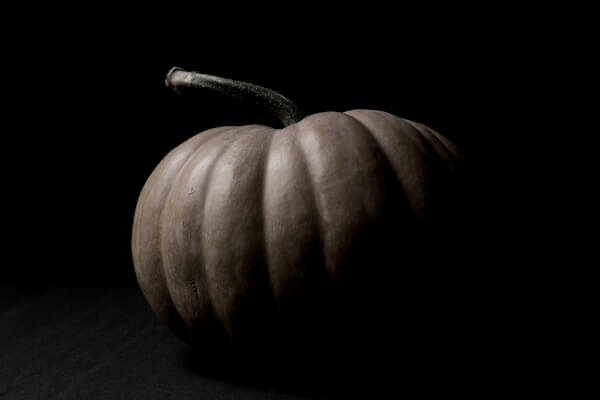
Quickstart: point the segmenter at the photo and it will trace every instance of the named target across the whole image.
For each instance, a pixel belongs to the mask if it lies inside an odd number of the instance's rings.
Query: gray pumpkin
[[[371,304],[365,296],[395,287],[389,280],[398,279],[398,270],[414,267],[402,261],[416,244],[416,231],[440,214],[444,207],[460,156],[451,142],[428,127],[381,111],[363,110],[318,113],[303,118],[294,105],[282,96],[261,87],[173,68],[168,77],[167,84],[177,90],[186,87],[206,87],[253,100],[277,113],[286,126],[282,130],[260,125],[218,127],[199,133],[170,152],[155,169],[141,192],[134,217],[132,247],[136,276],[145,297],[156,314],[180,337],[194,345],[209,337],[245,341],[275,332],[279,335],[302,328],[318,335],[324,321],[333,321],[342,315],[349,320],[359,320],[357,305]]]

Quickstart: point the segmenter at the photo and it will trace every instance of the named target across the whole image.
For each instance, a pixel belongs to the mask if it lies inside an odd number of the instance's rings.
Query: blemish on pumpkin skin
[[[197,300],[200,300],[200,295],[198,289],[198,287],[195,281],[195,280],[192,279],[190,283],[191,286],[193,290],[193,292]]]

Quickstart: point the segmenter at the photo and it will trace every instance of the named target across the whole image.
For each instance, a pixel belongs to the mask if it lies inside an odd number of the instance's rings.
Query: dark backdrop
[[[468,30],[405,33],[390,25],[369,25],[369,30],[319,31],[311,35],[281,36],[276,30],[245,35],[243,30],[230,35],[217,36],[207,28],[192,34],[142,32],[125,24],[104,27],[109,30],[96,30],[80,23],[79,30],[56,28],[12,47],[18,64],[6,69],[14,95],[9,111],[12,123],[5,147],[6,227],[10,233],[7,246],[11,261],[1,279],[6,284],[54,286],[135,286],[130,250],[131,225],[137,197],[147,177],[165,154],[181,142],[204,129],[226,124],[278,124],[276,119],[262,111],[212,93],[174,95],[163,85],[166,72],[173,66],[249,81],[275,90],[293,100],[308,113],[330,110],[341,111],[356,108],[381,109],[428,125],[455,142],[464,151],[473,179],[471,198],[474,208],[490,210],[481,197],[488,181],[482,168],[493,144],[504,127],[503,115],[515,112],[515,103],[505,101],[512,63],[496,34],[479,37]]]

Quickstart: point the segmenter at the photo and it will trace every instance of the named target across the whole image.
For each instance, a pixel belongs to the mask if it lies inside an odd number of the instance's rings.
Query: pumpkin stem
[[[223,94],[232,97],[250,102],[262,107],[275,114],[280,119],[284,126],[288,126],[301,120],[303,115],[296,105],[284,96],[269,89],[256,85],[248,83],[215,76],[184,70],[174,66],[167,74],[165,84],[174,91],[177,92],[185,88],[196,88],[209,89]]]

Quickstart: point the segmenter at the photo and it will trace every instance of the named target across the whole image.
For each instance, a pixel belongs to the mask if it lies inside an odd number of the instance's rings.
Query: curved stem
[[[280,94],[266,88],[256,85],[248,83],[210,75],[184,70],[174,66],[167,74],[166,79],[166,85],[176,92],[186,88],[196,88],[209,89],[231,97],[251,102],[275,114],[280,119],[284,126],[294,124],[302,119],[303,115],[296,105],[288,99]]]

